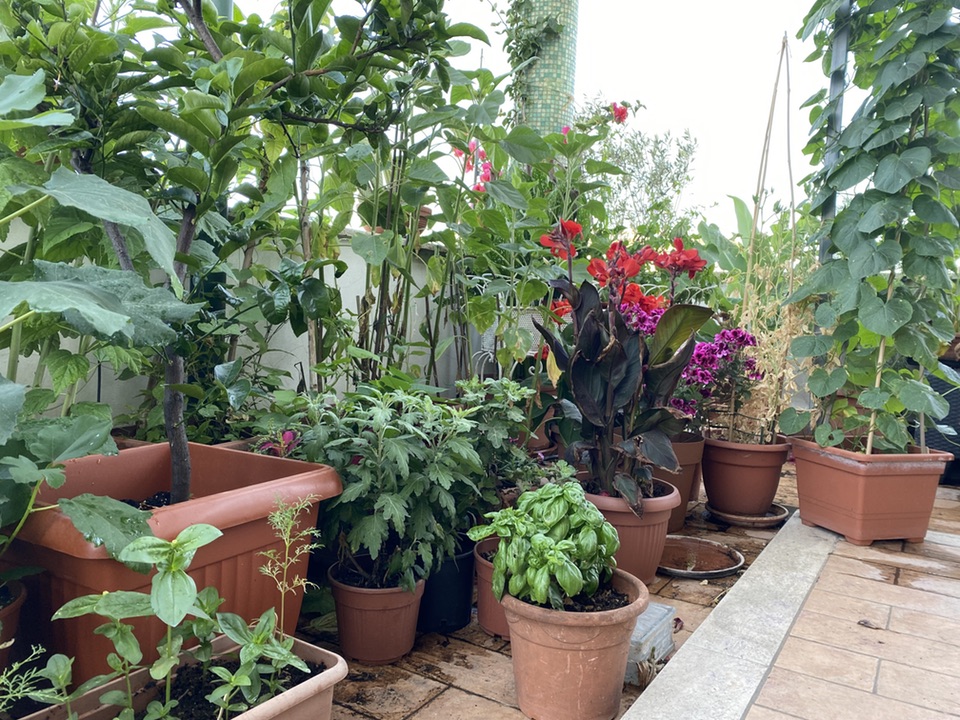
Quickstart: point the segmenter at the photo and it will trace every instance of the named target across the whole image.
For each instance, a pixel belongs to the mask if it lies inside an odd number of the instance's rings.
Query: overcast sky
[[[786,68],[782,69],[765,187],[773,189],[771,197],[788,202],[790,188],[787,169],[787,119],[789,115],[791,156],[795,183],[813,171],[801,151],[809,131],[808,113],[799,106],[828,83],[818,63],[802,62],[813,50],[812,43],[801,44],[796,35],[813,0],[686,0],[658,3],[641,0],[580,0],[576,93],[578,100],[600,96],[611,101],[640,101],[645,107],[629,120],[643,131],[656,133],[689,131],[699,143],[687,203],[704,207],[707,218],[729,233],[736,229],[730,194],[749,201],[755,192],[761,156],[784,34],[788,37],[790,97],[788,106]],[[488,30],[493,48],[483,48],[483,64],[500,73],[506,69],[501,36],[494,37],[494,15],[487,0],[447,0],[445,10],[454,20],[471,22]],[[795,200],[800,203],[805,195],[798,187]]]

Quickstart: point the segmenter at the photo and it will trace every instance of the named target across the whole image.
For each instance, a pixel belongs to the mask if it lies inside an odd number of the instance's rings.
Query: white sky
[[[681,0],[677,2],[656,3],[643,0],[580,0],[576,92],[577,100],[599,96],[610,101],[638,101],[645,106],[629,122],[644,131],[654,133],[690,131],[698,143],[691,184],[684,203],[703,207],[706,217],[728,235],[736,229],[732,203],[727,196],[737,196],[752,204],[783,38],[787,33],[790,77],[790,98],[788,106],[786,68],[782,69],[765,187],[772,188],[768,209],[774,197],[788,203],[790,187],[787,165],[787,110],[789,106],[790,142],[795,183],[813,171],[802,151],[809,129],[808,110],[800,111],[800,104],[829,83],[818,63],[802,63],[813,50],[812,43],[801,44],[796,35],[813,0]],[[493,47],[483,49],[483,64],[498,73],[507,70],[500,36],[494,37],[493,16],[488,0],[446,0],[445,11],[453,20],[471,22],[487,30]],[[801,188],[796,189],[797,204],[805,198]]]

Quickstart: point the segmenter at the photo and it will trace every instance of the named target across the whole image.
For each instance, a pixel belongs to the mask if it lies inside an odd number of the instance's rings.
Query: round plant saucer
[[[744,556],[738,551],[730,546],[702,538],[677,535],[668,535],[665,544],[658,571],[667,575],[684,578],[699,579],[709,579],[722,577],[736,573],[744,565]]]
[[[787,519],[790,512],[785,506],[775,503],[763,515],[745,515],[722,512],[712,508],[708,503],[704,506],[708,512],[716,518],[728,524],[748,528],[768,528],[776,526]]]

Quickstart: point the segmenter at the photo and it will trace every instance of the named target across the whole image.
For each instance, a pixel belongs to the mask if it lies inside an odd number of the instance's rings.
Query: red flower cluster
[[[670,252],[656,253],[656,258],[653,260],[657,267],[667,270],[674,276],[687,272],[691,280],[698,272],[706,267],[706,261],[702,259],[696,249],[684,249],[684,244],[682,239],[678,237],[673,240],[674,250]],[[653,250],[648,247],[643,251]]]
[[[550,234],[541,235],[540,244],[549,249],[552,255],[563,260],[576,257],[576,249],[573,243],[574,238],[582,233],[582,226],[574,221],[560,220],[558,226],[552,230]]]
[[[565,300],[556,300],[551,303],[551,312],[555,314],[558,318],[562,318],[572,312],[572,307],[569,301],[564,299]]]
[[[628,115],[628,108],[621,106],[614,102],[611,106],[611,109],[615,123],[620,124],[624,123],[627,119]]]

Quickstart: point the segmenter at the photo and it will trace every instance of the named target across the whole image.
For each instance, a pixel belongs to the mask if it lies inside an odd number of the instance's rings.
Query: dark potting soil
[[[630,604],[630,600],[627,595],[618,591],[611,587],[599,589],[592,597],[584,594],[578,595],[566,601],[564,610],[568,612],[596,612],[616,609]]]
[[[365,589],[383,589],[390,586],[385,586],[378,583],[377,578],[368,575],[364,575],[355,568],[341,563],[334,570],[333,575],[336,580],[342,584]]]
[[[221,683],[214,673],[204,670],[201,664],[186,664],[178,669],[172,685],[171,697],[179,702],[173,712],[181,720],[215,720],[221,709],[205,698]],[[277,679],[283,689],[289,689],[307,680],[326,669],[323,664],[307,662],[310,672],[306,673],[295,668],[288,667],[281,670]],[[240,667],[240,660],[217,660],[213,663],[233,673]],[[243,702],[242,695],[238,693],[237,702]],[[144,716],[146,712],[137,714],[138,720]]]
[[[170,505],[171,501],[171,494],[167,491],[161,491],[143,500],[123,499],[120,501],[135,508],[146,511],[153,509]]]

